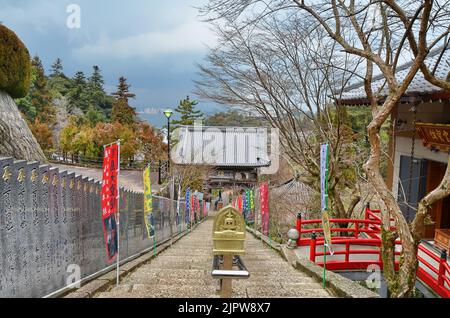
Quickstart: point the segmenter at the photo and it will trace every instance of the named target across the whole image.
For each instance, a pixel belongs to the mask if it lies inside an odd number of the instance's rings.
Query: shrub
[[[15,33],[0,23],[0,90],[4,90],[6,92],[13,98],[20,98],[27,95],[30,85],[30,69],[31,69],[29,52],[21,40],[19,39]]]

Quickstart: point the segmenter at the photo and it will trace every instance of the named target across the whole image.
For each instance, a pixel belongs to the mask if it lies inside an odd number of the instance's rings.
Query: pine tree
[[[95,88],[104,93],[104,91],[103,87],[104,83],[103,76],[102,76],[100,68],[97,66],[93,66],[93,72],[90,78],[89,79],[89,83],[95,87]]]
[[[195,107],[198,103],[198,102],[194,100],[190,100],[189,96],[187,96],[187,98],[183,100],[180,101],[179,105],[176,109],[175,112],[179,113],[180,115],[180,120],[172,120],[171,123],[174,127],[175,128],[180,125],[193,125],[196,120],[204,117],[203,113],[199,110],[196,110]]]
[[[54,93],[55,98],[66,96],[69,91],[71,87],[71,79],[67,78],[63,71],[63,66],[61,58],[57,58],[52,65],[51,68],[50,74],[48,78],[48,85],[49,89]]]
[[[106,121],[105,120],[105,117],[103,113],[97,108],[91,105],[86,113],[85,117],[84,115],[86,122],[87,120],[87,124],[91,126],[95,126],[97,123]]]
[[[58,57],[52,65],[51,68],[51,72],[50,77],[64,77],[63,70],[62,60],[59,58]]]
[[[134,126],[135,123],[136,113],[135,109],[128,104],[126,99],[117,99],[113,104],[112,112],[111,117],[112,122],[118,122],[124,125],[130,126]]]
[[[32,61],[32,65],[35,69],[35,78],[32,86],[30,95],[31,99],[31,105],[35,112],[35,118],[30,118],[33,122],[36,118],[42,123],[48,124],[50,126],[54,124],[56,119],[55,115],[56,111],[52,103],[52,96],[47,86],[47,81],[42,63],[42,62],[38,56],[35,56]]]
[[[116,100],[113,104],[111,116],[111,120],[114,122],[118,122],[124,125],[134,126],[136,117],[136,112],[134,108],[128,104],[128,98],[134,98],[135,94],[130,92],[129,89],[131,87],[126,81],[126,77],[119,77],[118,91],[112,94],[116,99]]]
[[[126,81],[128,80],[123,76],[119,78],[119,83],[117,87],[118,89],[119,90],[111,95],[118,99],[124,99],[127,103],[129,98],[134,98],[135,96],[135,94],[130,92],[129,90],[131,86]]]
[[[68,108],[68,113],[72,113],[76,107],[80,109],[84,112],[87,112],[89,108],[90,102],[90,98],[89,93],[87,89],[87,85],[85,76],[83,72],[79,71],[75,75],[72,81],[73,82],[72,87],[68,94],[68,99],[69,103]]]
[[[73,79],[74,83],[74,86],[84,86],[86,83],[86,78],[83,72],[81,71],[77,71]]]
[[[97,66],[93,66],[93,73],[89,79],[88,86],[90,101],[90,103],[96,107],[101,108],[105,108],[106,104],[105,99],[106,101],[106,94],[103,87],[104,83],[103,77],[100,68]]]

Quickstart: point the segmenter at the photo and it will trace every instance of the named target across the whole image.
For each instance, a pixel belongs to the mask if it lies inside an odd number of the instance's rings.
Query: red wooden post
[[[350,248],[350,243],[348,242],[346,242],[346,247],[345,262],[347,263],[349,262]]]
[[[447,251],[444,249],[441,254],[439,265],[438,284],[438,286],[442,286],[444,285],[445,269],[444,265],[447,261]]]
[[[301,233],[302,227],[302,214],[300,212],[297,214],[296,227],[296,228],[299,233],[299,237],[297,241],[297,245],[301,244],[300,243],[300,242],[302,235],[302,231]]]
[[[359,222],[355,220],[355,238],[358,238],[359,234]]]
[[[369,220],[370,203],[371,202],[368,202],[366,206],[365,213],[365,220]],[[366,230],[367,229],[369,228],[369,224],[367,222],[365,225]]]
[[[316,235],[314,231],[313,233],[310,240],[310,261],[314,262],[315,264],[316,252]]]

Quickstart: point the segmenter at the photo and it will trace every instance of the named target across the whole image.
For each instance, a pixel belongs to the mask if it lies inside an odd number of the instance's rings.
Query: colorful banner
[[[103,226],[108,262],[112,262],[117,255],[118,251],[117,225],[118,201],[119,196],[118,189],[118,155],[119,157],[118,148],[118,144],[114,144],[109,146],[105,147],[104,154],[103,168],[102,187],[101,191],[102,195],[101,202]]]
[[[152,203],[151,180],[151,170],[149,165],[148,167],[144,169],[143,175],[144,187],[144,219],[147,231],[148,237],[150,238],[154,236],[155,235],[154,224],[154,220],[152,210]]]
[[[185,196],[185,222],[186,224],[190,223],[191,218],[190,217],[190,188],[187,188]]]
[[[180,210],[181,192],[181,185],[178,186],[177,199],[177,209],[176,207],[177,219],[176,221],[178,226],[179,225],[181,224],[181,214]]]
[[[246,213],[244,214],[247,224],[253,224],[254,220],[254,211],[253,190],[251,189],[247,189],[246,192],[245,197],[246,195]]]
[[[194,191],[194,195],[191,196],[191,200],[190,204],[191,208],[191,219],[195,224],[197,220],[196,216],[197,216],[196,210],[195,199],[195,193]]]
[[[320,165],[321,197],[322,219],[322,223],[324,232],[324,237],[326,244],[330,251],[333,255],[332,245],[330,224],[328,212],[328,185],[329,157],[329,144],[322,144],[320,150]]]
[[[261,216],[261,220],[262,234],[267,235],[269,234],[269,205],[268,198],[269,194],[268,187],[268,183],[262,183],[260,187],[260,200]]]
[[[242,213],[244,217],[244,221],[246,218],[247,208],[246,204],[247,206],[246,200],[246,196],[245,191],[242,195]]]

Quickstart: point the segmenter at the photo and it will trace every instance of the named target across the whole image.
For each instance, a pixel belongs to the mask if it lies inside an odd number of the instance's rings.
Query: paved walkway
[[[170,248],[163,252],[154,260],[147,264],[142,266],[122,281],[121,285],[107,292],[97,294],[102,298],[168,298],[173,297],[204,298],[219,297],[216,291],[218,284],[218,280],[214,280],[211,276],[212,262],[212,228],[213,220],[211,216],[207,221],[201,224],[191,233],[177,242]],[[246,243],[247,254],[242,257],[251,275],[250,279],[233,281],[233,297],[330,297],[320,284],[305,274],[296,270],[284,260],[275,252],[256,239],[247,232]]]
[[[142,171],[128,170],[122,170],[120,176],[120,185],[126,188],[126,189],[138,192],[143,192],[144,187],[143,182]],[[60,164],[52,163],[51,164],[52,167],[57,167],[61,170],[66,170],[69,172],[74,172],[93,179],[100,181],[102,180],[102,169],[96,168],[91,168]],[[158,192],[159,186],[157,183],[158,174],[153,171],[151,176],[152,184],[152,189]]]

